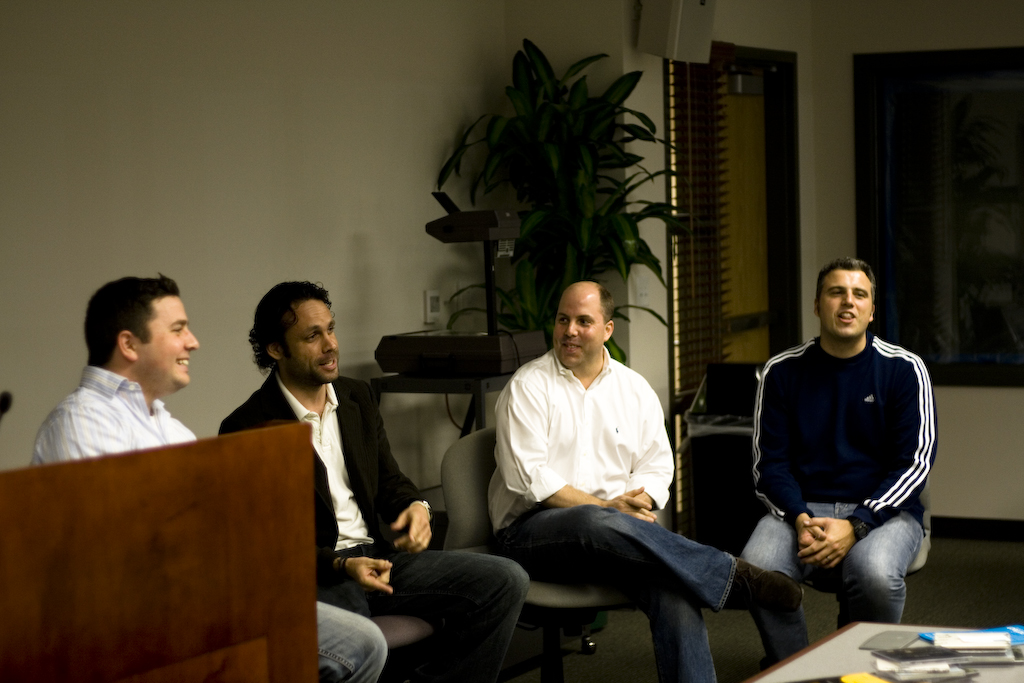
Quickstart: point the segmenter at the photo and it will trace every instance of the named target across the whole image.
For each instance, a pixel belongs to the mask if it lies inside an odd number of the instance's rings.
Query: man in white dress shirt
[[[603,345],[612,335],[614,302],[605,288],[594,282],[577,282],[566,289],[560,301],[554,327],[552,351],[520,368],[499,396],[496,407],[496,470],[489,489],[490,515],[502,552],[522,564],[534,579],[557,582],[597,581],[611,583],[631,597],[649,617],[660,681],[708,682],[716,679],[700,608],[754,605],[791,612],[799,606],[803,592],[794,581],[777,572],[767,572],[712,547],[701,545],[655,524],[655,510],[667,504],[674,465],[659,398],[642,376],[610,358]]]
[[[193,441],[197,437],[166,410],[161,399],[190,384],[189,365],[191,353],[200,347],[192,331],[175,281],[161,274],[158,278],[127,277],[104,285],[91,297],[86,312],[85,333],[89,357],[79,387],[50,413],[37,434],[32,461],[33,465],[69,461]],[[382,633],[370,620],[318,601],[317,612],[320,680],[325,681],[347,681],[351,683],[374,683],[383,669],[388,649]]]

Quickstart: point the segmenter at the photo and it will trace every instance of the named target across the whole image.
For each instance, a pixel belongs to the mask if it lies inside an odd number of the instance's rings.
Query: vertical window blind
[[[686,207],[687,230],[675,230],[670,233],[668,275],[671,294],[670,315],[672,342],[670,365],[672,417],[676,439],[676,529],[685,535],[691,531],[690,507],[692,480],[689,452],[685,447],[685,424],[681,417],[689,406],[704,375],[707,363],[722,361],[723,297],[726,285],[723,277],[721,229],[727,203],[723,179],[723,101],[727,88],[727,65],[735,60],[735,46],[714,42],[709,65],[666,61],[665,75],[667,112],[668,166],[671,171],[668,184],[669,200],[677,206]]]

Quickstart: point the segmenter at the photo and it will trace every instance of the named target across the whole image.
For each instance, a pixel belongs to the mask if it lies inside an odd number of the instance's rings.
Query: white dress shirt
[[[304,407],[283,384],[279,374],[275,373],[279,387],[298,419],[311,425],[313,446],[324,464],[327,472],[328,482],[338,526],[338,539],[335,550],[341,550],[363,544],[369,544],[373,541],[354,496],[345,462],[339,424],[336,414],[338,405],[336,393],[332,384],[326,384],[327,400],[322,417]]]
[[[79,387],[56,406],[46,419],[38,432],[31,461],[34,465],[53,462],[67,461],[194,441],[196,436],[180,422],[172,417],[158,398],[152,402],[152,412],[147,406],[141,385],[117,374],[96,366],[87,366],[83,372]]]
[[[606,349],[604,368],[588,389],[558,361],[553,350],[521,367],[500,394],[496,406],[496,469],[489,486],[489,513],[496,532],[567,485],[606,500],[642,486],[658,508],[667,504],[674,466],[673,457],[664,422],[664,412],[655,392],[641,375],[609,357]]]

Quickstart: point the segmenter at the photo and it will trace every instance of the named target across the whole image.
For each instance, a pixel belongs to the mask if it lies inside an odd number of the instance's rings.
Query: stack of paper
[[[991,629],[971,631],[920,633],[920,637],[925,640],[954,649],[998,649],[1018,645],[1024,645],[1024,625],[1012,625]]]
[[[1015,625],[998,628],[974,631],[920,633],[921,638],[969,657],[965,662],[971,665],[1020,664],[1024,662],[1024,626]]]
[[[875,651],[875,669],[887,678],[896,681],[933,681],[951,678],[960,678],[971,674],[970,670],[965,669],[960,665],[967,660],[966,656],[954,650],[935,645],[922,647],[912,647]]]

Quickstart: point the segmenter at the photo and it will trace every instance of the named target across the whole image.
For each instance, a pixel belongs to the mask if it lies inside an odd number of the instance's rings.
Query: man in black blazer
[[[501,557],[469,553],[426,551],[431,536],[429,504],[423,500],[414,484],[401,472],[393,458],[376,402],[365,382],[339,377],[335,322],[326,290],[310,282],[286,282],[271,288],[258,305],[250,338],[257,366],[271,374],[260,389],[221,423],[221,434],[251,428],[273,420],[299,420],[311,424],[315,467],[316,564],[319,600],[364,615],[402,614],[418,616],[441,627],[431,659],[416,672],[426,681],[495,681],[528,588],[528,577],[518,564]],[[399,536],[392,544],[382,536],[377,517],[381,516]]]

